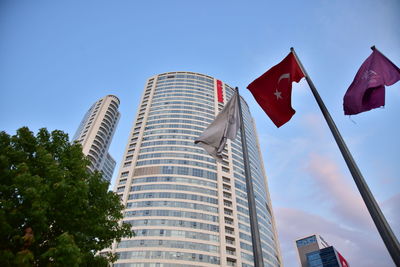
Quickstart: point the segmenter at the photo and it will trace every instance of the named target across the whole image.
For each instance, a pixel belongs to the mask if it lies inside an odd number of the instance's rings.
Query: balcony
[[[230,179],[226,177],[223,177],[223,182],[230,184],[228,183],[230,183]]]
[[[232,203],[230,201],[228,202],[229,201],[224,201],[224,205],[228,207],[232,207]]]
[[[232,216],[233,214],[233,212],[229,210],[225,209],[224,212],[225,216],[226,215]]]
[[[225,227],[225,233],[229,234],[234,235],[234,229],[229,227]]]
[[[223,195],[226,199],[227,198],[231,199],[232,198],[231,195],[232,194],[226,193],[224,191]]]
[[[236,263],[235,262],[227,261],[227,266],[236,266]]]
[[[232,250],[228,250],[227,248],[226,252],[227,254],[232,255],[236,255],[236,252]]]
[[[233,220],[225,217],[225,224],[233,225]]]

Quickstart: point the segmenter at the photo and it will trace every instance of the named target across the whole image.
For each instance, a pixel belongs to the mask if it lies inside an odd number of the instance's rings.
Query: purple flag
[[[344,97],[344,103],[343,103],[345,115],[351,115],[356,114],[376,108],[384,106],[385,102],[385,85],[389,86],[400,80],[400,69],[381,53],[377,49],[373,48],[372,54],[367,58],[358,71],[352,83],[348,89]]]

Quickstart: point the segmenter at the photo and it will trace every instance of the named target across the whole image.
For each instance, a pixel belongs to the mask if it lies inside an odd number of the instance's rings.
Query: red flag
[[[291,51],[288,56],[261,76],[255,80],[247,87],[251,92],[258,103],[278,128],[291,119],[295,112],[291,105],[292,82],[298,82],[305,76],[302,71],[295,58],[294,54]]]
[[[339,261],[342,267],[349,267],[349,265],[345,259],[340,253],[336,251],[338,255]]]

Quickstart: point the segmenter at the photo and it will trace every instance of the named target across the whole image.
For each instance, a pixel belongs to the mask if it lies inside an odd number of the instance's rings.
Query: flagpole
[[[240,127],[242,148],[243,160],[245,171],[246,183],[247,197],[249,209],[252,242],[253,246],[254,261],[255,267],[264,267],[260,235],[256,210],[256,205],[250,166],[247,145],[245,130],[243,119],[241,103],[238,86],[236,88],[236,92],[238,95],[238,99],[240,119]]]
[[[341,135],[321,98],[312,81],[308,75],[297,55],[293,47],[291,51],[294,55],[300,67],[303,72],[308,83],[315,98],[332,133],[356,184],[358,189],[371,216],[396,266],[400,266],[400,247],[399,243],[372,194],[359,169],[354,160]],[[371,49],[375,49],[374,45]]]

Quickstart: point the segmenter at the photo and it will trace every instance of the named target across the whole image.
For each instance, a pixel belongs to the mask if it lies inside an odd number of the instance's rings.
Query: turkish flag
[[[340,263],[342,267],[349,267],[349,265],[342,255],[338,252],[337,252],[339,260]]]
[[[292,82],[298,82],[305,76],[302,71],[295,58],[294,54],[291,51],[288,56],[261,76],[248,85],[247,87],[251,92],[258,103],[278,128],[291,119],[295,112],[291,105]]]

